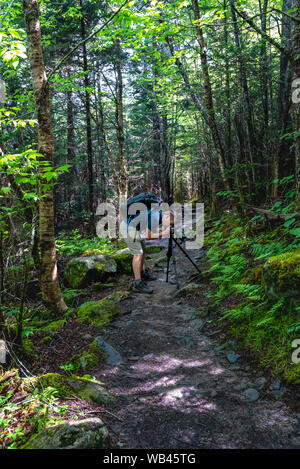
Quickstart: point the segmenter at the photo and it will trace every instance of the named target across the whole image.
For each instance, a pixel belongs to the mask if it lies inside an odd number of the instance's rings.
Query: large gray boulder
[[[110,447],[109,434],[107,429],[101,419],[97,418],[90,418],[80,421],[71,421],[47,428],[31,438],[23,447],[23,449],[104,449]]]
[[[109,275],[117,273],[117,265],[115,260],[111,256],[104,254],[94,256],[73,258],[66,266],[64,273],[64,280],[71,288],[83,288],[94,282],[99,282],[105,280]]]

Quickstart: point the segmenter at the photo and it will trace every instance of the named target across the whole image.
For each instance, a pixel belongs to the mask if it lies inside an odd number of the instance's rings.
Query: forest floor
[[[217,322],[208,322],[199,316],[199,309],[209,303],[208,295],[213,287],[203,282],[197,294],[182,298],[176,296],[176,285],[165,282],[165,272],[162,268],[157,270],[158,279],[150,283],[156,292],[151,295],[139,294],[131,296],[121,303],[122,313],[110,326],[101,330],[101,337],[112,345],[121,355],[124,361],[118,365],[103,364],[91,373],[106,385],[109,390],[118,397],[117,404],[106,408],[112,414],[105,414],[103,418],[117,445],[126,448],[165,448],[169,449],[210,448],[300,448],[300,415],[295,407],[287,401],[275,399],[269,389],[272,378],[258,370],[243,355],[233,364],[228,359],[223,343],[231,344]],[[176,248],[177,264],[181,286],[188,284],[195,268]],[[203,251],[189,251],[192,257],[205,269],[205,257]],[[273,389],[279,386],[273,378]]]

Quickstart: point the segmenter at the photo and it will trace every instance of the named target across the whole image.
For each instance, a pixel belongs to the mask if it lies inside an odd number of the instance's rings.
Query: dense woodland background
[[[67,311],[70,294],[62,284],[65,255],[70,256],[101,246],[104,252],[112,252],[114,245],[95,236],[98,202],[109,201],[117,205],[120,197],[150,191],[170,202],[204,202],[209,228],[216,226],[207,239],[215,282],[220,285],[219,298],[228,295],[233,275],[272,256],[299,249],[300,151],[300,39],[299,0],[152,0],[147,1],[45,0],[0,0],[0,166],[1,170],[0,233],[0,297],[2,330],[18,346],[35,330],[30,322],[33,303],[40,313],[44,308],[54,316]],[[269,232],[263,240],[252,240],[242,267],[232,248],[227,259],[221,240],[241,240],[242,233],[252,236]],[[260,297],[257,290],[241,288],[233,293],[241,295],[246,291],[254,306]],[[232,234],[218,221],[224,212],[233,216]],[[281,291],[277,305],[274,311],[286,308]],[[296,255],[292,269],[297,269],[299,259]],[[298,324],[294,316],[288,326]],[[289,311],[295,313],[294,304]]]

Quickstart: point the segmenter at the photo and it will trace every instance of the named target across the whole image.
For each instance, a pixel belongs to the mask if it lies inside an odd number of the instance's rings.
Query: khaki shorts
[[[145,244],[145,240],[141,238],[139,231],[138,230],[137,232],[135,228],[129,226],[128,230],[127,237],[123,238],[129,250],[132,255],[143,255],[145,251],[146,246]],[[123,228],[124,230],[124,226],[123,224]],[[126,229],[127,231],[127,227],[126,225]]]

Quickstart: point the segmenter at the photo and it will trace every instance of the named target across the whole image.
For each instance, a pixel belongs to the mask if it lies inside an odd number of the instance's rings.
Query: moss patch
[[[34,354],[34,345],[30,339],[23,339],[22,343],[24,351],[25,351],[26,355],[30,356]]]
[[[272,299],[277,299],[281,297],[300,297],[300,249],[290,252],[286,252],[277,256],[270,257],[264,266],[263,273],[264,283],[267,295]]]
[[[146,254],[152,254],[160,252],[164,249],[164,247],[159,245],[155,245],[151,246],[146,246]]]
[[[132,255],[128,252],[119,252],[117,253],[116,253],[112,256],[115,261],[117,265],[117,272],[120,274],[131,275],[132,273]]]
[[[102,327],[106,324],[111,320],[113,316],[120,313],[120,311],[113,300],[107,297],[98,302],[89,301],[82,304],[79,309],[77,315],[77,321],[82,322],[87,322],[93,325],[97,326]]]
[[[37,388],[42,389],[49,387],[54,388],[57,392],[59,397],[66,398],[76,395],[82,399],[94,402],[98,404],[102,404],[112,402],[114,402],[114,397],[103,387],[101,382],[85,378],[80,378],[75,376],[69,377],[64,376],[57,373],[49,373],[41,376],[23,380],[23,385],[30,390]]]
[[[59,321],[54,321],[50,323],[46,326],[42,328],[43,331],[48,332],[56,332],[62,327],[65,322],[65,320],[57,320]]]
[[[94,369],[98,364],[106,359],[107,355],[101,350],[96,341],[94,341],[89,347],[88,351],[84,351],[80,354],[76,354],[72,356],[69,363],[73,364],[75,372],[82,371],[89,371]]]

